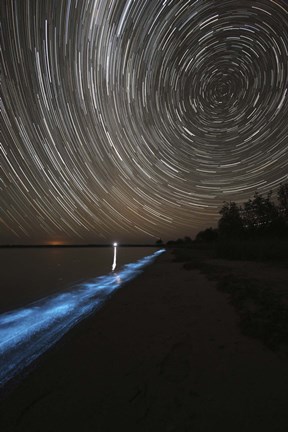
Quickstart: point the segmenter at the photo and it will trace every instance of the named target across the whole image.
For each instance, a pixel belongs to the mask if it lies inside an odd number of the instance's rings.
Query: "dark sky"
[[[1,0],[1,72],[0,223],[0,243],[33,243],[53,241],[80,242],[142,241],[153,242],[161,236],[164,240],[185,235],[194,236],[199,230],[216,224],[219,210],[224,200],[245,201],[257,191],[265,193],[287,179],[288,167],[288,0],[212,0],[66,0]]]

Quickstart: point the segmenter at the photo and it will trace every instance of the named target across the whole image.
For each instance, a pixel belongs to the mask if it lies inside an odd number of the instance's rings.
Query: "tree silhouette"
[[[278,190],[277,194],[279,205],[279,213],[284,217],[287,222],[288,220],[288,183],[283,183],[285,184],[281,184]]]
[[[272,195],[272,191],[270,191],[265,199],[261,194],[255,192],[253,200],[249,199],[244,205],[242,212],[242,216],[244,227],[246,232],[251,235],[262,234],[269,231],[269,230],[278,218],[278,210],[276,206],[271,199]]]
[[[185,236],[184,239],[185,242],[187,243],[191,243],[192,241],[192,240],[189,236]]]
[[[216,230],[211,227],[199,232],[196,236],[196,241],[200,241],[211,242],[217,240],[218,236],[218,231]]]
[[[220,237],[239,237],[243,232],[243,222],[241,216],[241,207],[238,207],[235,202],[224,202],[224,204],[220,211],[220,213],[222,216],[219,221],[218,224],[219,233]]]
[[[270,235],[275,235],[279,237],[288,235],[288,183],[281,184],[277,192],[279,206],[272,200],[272,191],[268,192],[266,197],[256,191],[253,198],[245,202],[242,207],[233,202],[225,202],[220,211],[221,217],[218,223],[220,237],[225,238],[240,238],[240,236],[247,238]],[[204,235],[199,233],[200,238]]]

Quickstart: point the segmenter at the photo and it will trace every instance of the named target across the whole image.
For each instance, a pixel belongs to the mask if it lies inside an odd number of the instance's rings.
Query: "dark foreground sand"
[[[259,341],[246,338],[239,331],[238,318],[224,293],[216,290],[214,282],[209,281],[198,270],[184,271],[181,263],[172,263],[172,256],[168,253],[161,257],[140,276],[114,294],[101,310],[74,329],[41,359],[22,383],[1,401],[0,416],[0,432],[12,431],[51,432],[73,431],[96,432],[115,431],[180,432],[184,431],[275,432],[288,430],[288,361],[263,347]]]

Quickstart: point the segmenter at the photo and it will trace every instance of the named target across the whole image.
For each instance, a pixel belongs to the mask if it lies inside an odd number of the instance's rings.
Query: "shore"
[[[288,360],[267,348],[259,340],[246,337],[241,333],[238,314],[229,302],[229,294],[216,290],[216,282],[209,279],[195,267],[185,271],[181,262],[174,262],[171,253],[167,252],[135,279],[116,292],[105,304],[103,308],[71,330],[58,344],[40,358],[23,381],[0,401],[0,431],[28,431],[55,432],[69,431],[102,432],[107,431],[150,432],[219,431],[226,432],[286,431],[288,422]]]

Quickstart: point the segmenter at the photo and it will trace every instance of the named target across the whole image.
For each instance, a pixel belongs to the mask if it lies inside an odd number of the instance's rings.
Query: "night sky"
[[[1,0],[1,100],[0,195],[0,243],[37,243],[59,241],[75,243],[112,242],[154,242],[160,236],[164,241],[186,235],[193,237],[200,229],[216,225],[223,200],[245,201],[257,191],[265,193],[288,178],[288,0],[190,0]]]

